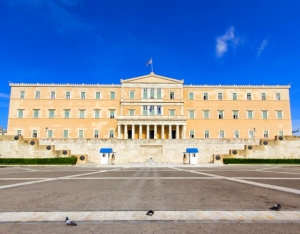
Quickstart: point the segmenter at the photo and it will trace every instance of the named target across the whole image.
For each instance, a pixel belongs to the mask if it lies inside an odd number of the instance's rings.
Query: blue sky
[[[6,127],[9,102],[9,90],[8,82],[43,83],[119,83],[121,78],[125,79],[150,73],[150,68],[144,65],[153,56],[154,73],[178,79],[184,79],[186,84],[285,84],[293,83],[290,91],[293,131],[300,126],[300,110],[298,106],[300,99],[300,0],[294,0],[168,0],[154,0],[148,1],[132,0],[0,0],[0,126]]]

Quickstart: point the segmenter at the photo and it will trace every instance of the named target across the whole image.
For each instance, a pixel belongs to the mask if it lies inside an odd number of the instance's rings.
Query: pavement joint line
[[[290,172],[281,172],[267,171],[260,171],[262,172],[271,173],[275,173],[288,174],[293,174],[300,175],[300,173]]]
[[[277,169],[283,167],[281,166],[271,166],[273,167],[262,168],[255,170],[258,171],[262,171],[270,169]]]
[[[224,210],[216,211],[210,211],[197,210],[193,211],[155,211],[155,215],[151,216],[147,216],[145,211],[74,211],[52,212],[0,212],[0,223],[9,222],[63,222],[66,216],[75,221],[112,221],[116,222],[121,221],[249,221],[256,222],[267,221],[276,222],[282,221],[297,222],[300,218],[300,211],[222,211]]]
[[[296,194],[300,194],[300,190],[289,188],[278,186],[273,185],[265,184],[262,183],[245,180],[232,178],[233,177],[219,176],[218,177],[231,181],[245,184],[252,185],[265,188],[277,190],[291,193]],[[207,173],[196,172],[194,171],[190,171],[188,172],[194,173],[206,175],[216,177],[216,175],[211,174]],[[186,169],[185,171],[187,171]]]

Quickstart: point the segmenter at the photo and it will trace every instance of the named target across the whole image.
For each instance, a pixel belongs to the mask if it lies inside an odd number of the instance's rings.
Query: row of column
[[[133,124],[118,124],[118,139],[122,139],[121,129],[123,125],[124,127],[123,134],[124,132],[124,139],[128,139],[128,126],[131,126],[132,133],[130,134],[132,135],[131,139],[135,139],[135,126],[139,126],[139,130],[138,139],[142,139],[142,134],[143,126],[146,126],[146,139],[150,139],[150,125],[154,126],[154,139],[157,139],[157,126],[159,125],[153,124],[142,124],[144,125],[139,124],[135,125]],[[186,125],[184,125],[176,124],[176,139],[180,139],[180,134],[181,136],[181,139],[185,139]],[[161,127],[161,139],[164,139],[165,131],[165,126],[168,126],[168,130],[169,132],[168,134],[169,138],[167,139],[172,139],[172,124],[168,124],[170,125],[160,125]],[[181,134],[180,133],[180,128],[181,130]]]

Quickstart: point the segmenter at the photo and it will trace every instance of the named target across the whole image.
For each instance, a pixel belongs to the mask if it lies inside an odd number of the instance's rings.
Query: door
[[[154,130],[149,130],[149,137],[150,139],[154,139]]]
[[[172,139],[176,139],[176,130],[172,130]]]
[[[132,130],[128,130],[127,134],[128,132],[128,139],[132,139]]]

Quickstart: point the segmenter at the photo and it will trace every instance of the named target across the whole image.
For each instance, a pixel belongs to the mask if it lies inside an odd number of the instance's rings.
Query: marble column
[[[139,128],[139,139],[142,139],[142,125],[140,123]]]
[[[162,125],[161,126],[161,139],[164,139],[164,127],[166,126]]]
[[[150,129],[148,124],[147,123],[147,127],[146,131],[147,129],[146,135],[146,139],[149,139],[149,129]]]
[[[135,125],[132,125],[132,139],[135,139]]]
[[[155,123],[154,128],[154,139],[157,139],[157,125]]]
[[[169,139],[172,139],[172,125],[169,125]]]
[[[176,139],[179,139],[179,125],[177,123],[176,128]]]
[[[128,139],[128,135],[127,124],[125,124],[124,129],[124,139]]]
[[[118,124],[118,139],[121,139],[121,126],[122,125]]]

